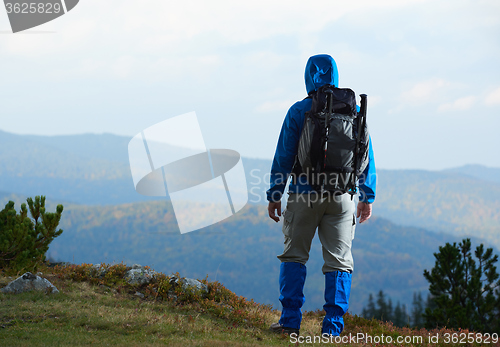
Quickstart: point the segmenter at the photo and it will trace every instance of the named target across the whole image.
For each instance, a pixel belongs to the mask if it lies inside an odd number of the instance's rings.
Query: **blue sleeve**
[[[277,145],[276,150],[271,169],[270,182],[270,189],[266,192],[268,201],[276,202],[280,201],[285,189],[288,178],[293,166],[297,152],[298,145],[302,124],[298,125],[300,111],[292,106],[287,113],[283,123]]]
[[[359,180],[360,184],[360,192],[359,201],[369,203],[373,203],[375,199],[376,191],[377,177],[375,164],[372,144],[371,137],[369,139],[369,162],[362,175]]]

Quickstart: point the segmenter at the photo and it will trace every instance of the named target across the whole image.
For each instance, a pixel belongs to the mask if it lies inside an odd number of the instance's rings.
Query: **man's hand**
[[[271,202],[270,200],[268,207],[268,211],[269,217],[275,221],[275,222],[279,222],[279,216],[281,216],[281,201],[277,202]],[[277,210],[277,217],[275,213],[275,212]]]
[[[357,216],[355,217],[359,218],[360,217],[359,223],[362,223],[370,218],[372,213],[372,204],[365,203],[363,202],[359,202],[357,208]]]

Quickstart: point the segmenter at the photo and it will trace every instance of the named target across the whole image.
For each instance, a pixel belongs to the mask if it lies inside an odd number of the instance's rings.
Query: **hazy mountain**
[[[474,165],[467,165],[457,168],[449,169],[443,171],[445,172],[456,173],[473,177],[477,178],[497,184],[500,184],[500,169],[498,168],[487,167],[480,165]]]
[[[381,216],[402,225],[417,226],[436,231],[442,231],[456,235],[475,235],[484,239],[491,245],[500,246],[500,184],[487,183],[483,180],[453,172],[436,172],[412,170],[379,170],[379,178],[378,193],[374,207],[376,215]]]
[[[53,200],[62,200],[80,204],[97,205],[118,204],[158,200],[159,198],[143,196],[135,192],[128,162],[128,144],[130,138],[108,134],[98,135],[90,134],[52,137],[27,135],[16,135],[0,131],[0,191],[31,196],[43,194]],[[459,236],[474,235],[484,238],[488,244],[500,247],[500,196],[499,169],[474,165],[442,171],[404,170],[378,170],[378,191],[373,213],[402,225],[422,227],[432,231],[442,231]],[[270,160],[242,158],[246,174],[250,204],[266,204],[265,191],[268,187]]]
[[[30,196],[43,194],[48,197],[80,204],[95,205],[120,204],[143,201],[164,200],[165,198],[142,196],[135,191],[129,163],[128,150],[129,138],[108,134],[98,135],[90,134],[66,136],[52,136],[17,135],[0,131],[0,191]],[[251,177],[249,172],[254,169],[254,175],[262,176],[269,170],[270,164],[264,160],[242,158],[247,177]],[[162,150],[168,155],[187,155],[192,151],[172,146],[162,145]],[[253,192],[253,202],[262,201],[262,193],[268,184],[262,181]]]

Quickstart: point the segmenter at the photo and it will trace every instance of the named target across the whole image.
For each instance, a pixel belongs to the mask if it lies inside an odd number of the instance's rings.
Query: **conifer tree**
[[[413,304],[412,313],[412,326],[415,327],[420,328],[424,326],[423,318],[424,308],[422,297],[420,292],[416,293],[417,292],[414,292],[412,306]]]
[[[398,327],[403,327],[406,323],[406,314],[405,305],[404,305],[401,307],[399,300],[397,303],[394,311],[393,324]]]
[[[500,283],[495,264],[499,256],[493,255],[491,247],[485,250],[482,244],[476,248],[474,253],[476,260],[472,257],[470,239],[465,239],[460,243],[447,244],[439,248],[439,252],[434,254],[436,259],[434,268],[430,271],[424,270],[424,276],[430,284],[429,289],[435,308],[428,307],[424,314],[426,328],[443,327],[468,329],[472,331],[489,332],[499,332],[500,312],[500,297],[499,293]]]
[[[390,298],[388,298],[387,307],[387,318],[386,320],[392,321],[394,317],[393,316],[393,310],[392,299]]]
[[[390,299],[388,304],[385,300],[385,295],[382,290],[380,290],[377,296],[377,308],[375,318],[384,321],[391,321],[392,317],[392,303]]]
[[[50,213],[45,211],[45,196],[36,196],[34,201],[30,198],[27,199],[29,211],[32,218],[28,218],[28,210],[25,203],[21,204],[21,209],[18,215],[14,207],[14,202],[10,201],[0,213],[0,268],[8,268],[14,271],[19,271],[29,269],[35,267],[37,263],[45,260],[45,255],[52,240],[64,231],[61,229],[57,230],[63,209],[63,205],[58,205],[55,213]]]
[[[377,295],[376,306],[375,304],[373,295],[370,292],[367,306],[363,308],[362,313],[363,318],[370,319],[374,318],[375,319],[385,321],[392,321],[395,325],[400,327],[409,326],[409,316],[406,309],[406,305],[401,305],[399,300],[394,310],[393,309],[392,301],[389,297],[386,301],[386,293],[385,295],[381,289]]]
[[[403,304],[402,307],[402,312],[404,319],[403,325],[401,326],[410,326],[410,317],[405,304]]]
[[[373,296],[370,292],[369,296],[367,308],[363,308],[362,314],[363,318],[370,319],[374,318],[377,313],[376,310],[374,302]]]

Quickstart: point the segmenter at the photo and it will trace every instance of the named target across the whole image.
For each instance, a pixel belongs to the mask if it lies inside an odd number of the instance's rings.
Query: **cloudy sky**
[[[131,137],[150,126],[171,117],[192,111],[196,111],[207,147],[235,149],[247,157],[272,158],[280,128],[288,107],[306,95],[303,77],[305,64],[309,56],[320,53],[330,53],[337,61],[341,86],[369,96],[368,118],[378,167],[390,169],[441,169],[474,163],[499,167],[500,127],[500,2],[496,0],[449,0],[314,1],[305,6],[305,1],[250,1],[82,0],[66,15],[46,24],[21,33],[12,34],[6,12],[0,8],[0,130],[21,134],[55,135],[89,133],[112,133]]]

